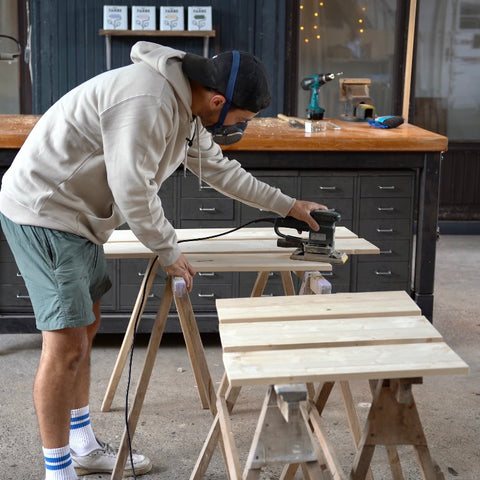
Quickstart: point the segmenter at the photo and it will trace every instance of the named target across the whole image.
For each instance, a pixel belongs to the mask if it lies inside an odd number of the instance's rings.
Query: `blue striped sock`
[[[69,445],[64,447],[52,449],[47,449],[42,446],[45,462],[45,480],[77,480],[77,476],[73,467]]]
[[[69,440],[71,449],[74,455],[78,456],[82,456],[86,455],[100,447],[95,437],[90,421],[89,406],[88,406],[77,409],[71,411],[70,436]]]

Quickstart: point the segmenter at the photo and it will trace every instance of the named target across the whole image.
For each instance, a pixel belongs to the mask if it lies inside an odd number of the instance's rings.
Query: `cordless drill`
[[[322,119],[325,111],[322,107],[319,106],[319,101],[318,96],[320,87],[326,83],[334,79],[335,77],[343,74],[343,71],[338,73],[333,73],[317,74],[306,77],[301,80],[301,85],[302,89],[307,90],[311,90],[310,102],[306,112],[307,112],[307,118],[313,120],[318,120]]]

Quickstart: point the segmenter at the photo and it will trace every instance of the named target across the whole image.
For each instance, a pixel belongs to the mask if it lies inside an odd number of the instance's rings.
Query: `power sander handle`
[[[299,237],[282,234],[279,229],[282,228],[292,228],[300,232],[305,231],[309,232],[312,231],[311,227],[305,222],[290,216],[285,217],[280,217],[275,220],[274,227],[274,232],[282,239],[278,239],[277,245],[281,247],[295,247],[300,246],[306,241]],[[333,210],[315,210],[310,213],[311,215],[320,226],[327,224],[332,226],[341,219],[341,215],[337,212]]]

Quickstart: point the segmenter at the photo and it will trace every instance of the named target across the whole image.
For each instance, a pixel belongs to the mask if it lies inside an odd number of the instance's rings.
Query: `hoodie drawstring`
[[[199,172],[198,176],[199,180],[199,190],[201,190],[202,182],[202,160],[200,147],[198,118],[194,118],[194,129],[193,133],[192,138],[186,138],[185,151],[185,156],[183,164],[184,164],[184,176],[185,178],[188,166],[188,150],[193,144],[194,139],[196,138],[196,142],[197,152],[199,163]]]

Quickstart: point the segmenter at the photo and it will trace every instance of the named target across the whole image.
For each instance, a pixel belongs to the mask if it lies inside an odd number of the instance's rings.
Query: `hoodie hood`
[[[192,120],[192,114],[191,110],[192,96],[190,85],[188,78],[182,71],[182,60],[185,55],[185,52],[160,45],[155,43],[142,41],[137,43],[132,47],[131,54],[131,59],[133,63],[144,63],[164,77],[172,87],[178,100],[182,103]]]

